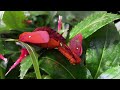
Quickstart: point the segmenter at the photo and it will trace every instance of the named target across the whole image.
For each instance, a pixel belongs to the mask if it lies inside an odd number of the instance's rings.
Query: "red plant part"
[[[13,69],[19,64],[20,64],[25,57],[29,54],[27,50],[28,49],[22,48],[21,51],[21,55],[20,56],[16,61],[9,69],[7,73],[6,72],[5,76]]]
[[[31,32],[26,32],[22,33],[19,37],[19,40],[23,42],[28,42],[41,47],[46,48],[58,48],[59,51],[66,57],[67,57],[71,64],[78,64],[82,61],[81,60],[74,50],[72,51],[66,44],[65,39],[61,36],[63,35],[61,35],[52,29],[48,27],[40,27],[36,28],[33,32],[29,33]],[[44,43],[41,43],[40,39],[39,41],[40,38],[38,40],[38,37],[34,37],[38,35],[42,35],[44,34],[39,34],[36,32],[40,31],[38,32],[43,31],[44,31],[48,32],[49,36],[49,41]],[[28,37],[33,35],[32,33],[34,33],[34,35],[31,40],[31,38]],[[46,37],[47,36],[43,37],[46,38]],[[41,37],[42,36],[38,36],[40,37]]]
[[[72,51],[79,56],[81,56],[82,52],[82,35],[81,34],[77,34],[75,37],[70,40],[69,46]]]
[[[24,20],[24,23],[29,25],[33,23],[33,21],[31,20]]]
[[[59,16],[58,21],[58,32],[61,30],[62,26],[62,16]]]
[[[1,53],[0,55],[0,59],[2,59],[6,64],[8,62],[7,58],[5,58]]]

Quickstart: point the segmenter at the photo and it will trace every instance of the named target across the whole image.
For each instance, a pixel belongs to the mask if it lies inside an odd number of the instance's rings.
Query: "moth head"
[[[43,43],[47,43],[49,40],[49,35],[47,31],[37,31],[35,32],[25,32],[19,35],[19,41],[32,43],[35,44]]]

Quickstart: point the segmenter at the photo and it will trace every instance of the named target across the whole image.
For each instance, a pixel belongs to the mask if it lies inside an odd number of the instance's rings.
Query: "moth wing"
[[[83,50],[82,49],[82,35],[81,34],[77,34],[75,37],[70,40],[69,46],[71,50],[79,56],[81,56]]]

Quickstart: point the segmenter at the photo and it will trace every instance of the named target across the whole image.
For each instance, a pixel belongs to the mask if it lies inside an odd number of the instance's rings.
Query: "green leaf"
[[[24,79],[35,79],[36,76],[34,72],[29,72],[31,73],[27,73],[24,77]]]
[[[83,64],[75,65],[70,64],[68,60],[59,52],[55,50],[48,50],[48,51],[44,53],[42,58],[40,58],[40,68],[50,75],[50,77],[52,77],[54,79],[85,79],[86,77],[86,69],[84,65]]]
[[[3,17],[3,21],[6,25],[8,27],[11,29],[20,29],[25,27],[25,24],[23,23],[25,19],[25,16],[23,11],[5,11]]]
[[[20,79],[23,79],[29,69],[32,65],[32,61],[30,55],[28,56],[24,59],[20,65],[21,66],[20,69]]]
[[[120,66],[116,66],[118,67],[113,67],[107,70],[98,77],[98,79],[120,79]]]
[[[108,13],[106,12],[97,12],[93,14],[92,14],[76,25],[75,26],[70,32],[69,39],[70,40],[71,39],[76,35],[80,33],[82,34],[84,38],[86,38],[98,30],[102,27],[110,23],[115,20],[120,18],[120,15]]]
[[[90,71],[93,78],[98,78],[100,74],[101,74],[107,70],[112,67],[118,66],[120,63],[120,36],[117,30],[116,29],[114,24],[108,24],[108,25],[103,28],[102,28],[98,31],[95,33],[89,38],[87,39],[91,39],[90,42],[89,47],[86,52],[86,65],[89,70]]]
[[[35,72],[37,79],[41,79],[41,74],[40,73],[38,59],[38,55],[31,46],[25,43],[21,42],[20,42],[28,51],[30,55],[32,62]]]
[[[75,78],[63,65],[57,62],[54,62],[56,61],[50,58],[42,58],[42,62],[40,62],[41,69],[47,72],[47,73],[51,75],[51,77],[53,77],[55,79],[71,79]],[[56,64],[56,65],[55,66],[55,64]]]

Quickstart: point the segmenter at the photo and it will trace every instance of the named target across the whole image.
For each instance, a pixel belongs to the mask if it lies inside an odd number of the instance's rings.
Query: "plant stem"
[[[4,71],[2,67],[0,67],[0,79],[5,79]]]
[[[33,65],[37,79],[41,79],[42,78],[41,75],[39,68],[38,60],[38,56],[37,55],[31,46],[22,42],[20,42],[28,51],[30,55]]]
[[[34,69],[36,74],[37,79],[41,79],[42,78],[41,75],[39,68],[39,66],[37,62],[38,62],[38,60],[34,60],[31,55],[32,60]]]

